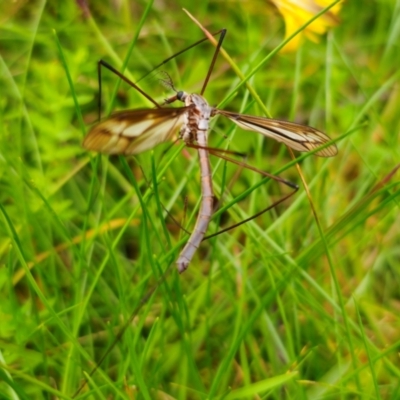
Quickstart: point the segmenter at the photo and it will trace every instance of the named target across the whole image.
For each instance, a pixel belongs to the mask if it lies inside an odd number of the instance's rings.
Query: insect
[[[166,100],[168,104],[178,100],[184,103],[184,107],[174,108],[163,107],[152,99],[135,84],[104,61],[100,61],[101,65],[109,69],[136,89],[152,102],[157,107],[152,109],[141,109],[121,111],[114,114],[93,126],[85,138],[83,144],[86,149],[108,154],[129,155],[137,154],[153,148],[158,144],[171,140],[178,131],[179,137],[188,145],[197,148],[200,163],[201,175],[202,200],[197,220],[193,231],[176,262],[178,270],[181,274],[187,269],[207,230],[213,211],[213,191],[211,179],[211,168],[208,156],[209,152],[207,137],[209,128],[209,120],[215,116],[221,115],[229,119],[243,129],[256,132],[285,144],[291,148],[303,152],[311,151],[325,145],[314,153],[319,156],[326,157],[336,156],[337,148],[335,144],[326,145],[331,141],[328,136],[315,128],[285,121],[236,113],[219,109],[209,105],[203,95],[225,35],[227,30],[222,30],[209,70],[200,94],[189,94],[183,91],[176,91],[176,95]]]

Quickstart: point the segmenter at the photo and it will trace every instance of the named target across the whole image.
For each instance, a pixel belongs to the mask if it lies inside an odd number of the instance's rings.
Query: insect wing
[[[311,127],[285,121],[254,116],[235,113],[216,109],[213,113],[224,115],[243,129],[257,132],[281,142],[298,151],[304,152],[311,151],[329,142],[331,139],[321,131]],[[319,156],[326,157],[336,156],[337,152],[337,148],[334,143],[314,153]]]
[[[183,107],[179,108],[170,108],[148,109],[129,110],[118,112],[109,117],[92,127],[88,134],[84,140],[83,145],[86,149],[108,154],[130,155],[140,153],[153,148],[158,144],[170,140],[184,122],[184,117],[189,107]]]

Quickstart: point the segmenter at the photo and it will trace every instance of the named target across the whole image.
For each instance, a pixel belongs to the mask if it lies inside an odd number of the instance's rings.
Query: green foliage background
[[[114,399],[398,399],[400,395],[399,267],[400,263],[399,173],[394,170],[399,163],[399,64],[400,1],[344,2],[338,25],[316,43],[307,41],[294,53],[280,53],[265,59],[283,40],[283,20],[272,4],[261,1],[215,2],[129,1],[89,2],[90,14],[82,2],[37,1],[3,2],[0,20],[0,197],[1,213],[0,236],[0,391],[2,399],[71,398],[133,313],[131,324],[77,398]],[[299,192],[281,205],[246,224],[203,243],[188,270],[179,277],[173,265],[187,237],[165,210],[191,231],[200,197],[198,161],[194,150],[165,145],[130,159],[91,155],[80,146],[87,129],[97,118],[97,60],[102,58],[121,70],[130,46],[134,46],[125,73],[135,81],[167,57],[204,36],[182,10],[184,6],[212,32],[228,28],[224,48],[244,75],[250,74],[263,62],[247,83],[252,86],[272,116],[318,127],[338,142],[339,154],[330,159],[302,155],[300,165],[318,217],[317,221],[297,170],[285,147],[237,128],[219,117],[210,131],[210,145],[246,153],[248,163],[301,185]],[[216,159],[212,160],[216,195],[227,208],[213,219],[209,233],[245,219],[281,198],[289,190],[276,182],[261,183],[262,176]],[[209,102],[227,110],[266,115],[243,84],[228,62],[220,55],[205,95]],[[200,91],[214,48],[206,42],[163,66],[179,90]],[[117,87],[114,74],[103,72],[103,115],[118,109],[152,106],[124,83]],[[173,94],[159,83],[160,73],[157,69],[139,84],[158,101]],[[151,296],[145,297],[170,265],[170,273]],[[244,199],[236,197],[248,190],[252,192]]]

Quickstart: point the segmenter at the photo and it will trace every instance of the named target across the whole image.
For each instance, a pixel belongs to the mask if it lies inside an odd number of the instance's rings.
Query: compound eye
[[[183,100],[185,93],[182,91],[178,91],[176,97],[177,95],[177,99],[181,101]]]

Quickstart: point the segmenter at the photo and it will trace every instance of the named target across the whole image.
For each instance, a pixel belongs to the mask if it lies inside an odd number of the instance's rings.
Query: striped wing
[[[320,131],[311,127],[285,121],[235,113],[217,109],[215,109],[213,114],[221,114],[228,118],[243,129],[257,132],[283,143],[295,150],[303,152],[311,151],[327,143],[331,140],[327,135]],[[336,156],[338,150],[334,143],[314,153],[319,156],[326,157]]]
[[[179,108],[169,108],[147,109],[130,110],[118,112],[109,117],[92,127],[82,143],[86,149],[108,154],[130,155],[140,153],[153,148],[160,143],[170,140],[184,122],[184,116],[190,107],[183,107]]]

